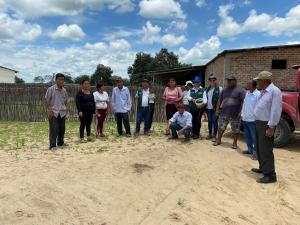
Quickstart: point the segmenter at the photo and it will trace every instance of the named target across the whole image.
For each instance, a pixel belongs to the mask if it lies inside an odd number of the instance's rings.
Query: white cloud
[[[217,32],[218,36],[223,37],[232,37],[242,33],[240,25],[236,22],[234,21],[233,17],[231,17],[228,15],[230,10],[232,10],[234,9],[234,5],[230,4],[226,5],[221,5],[219,8],[219,13],[218,13],[222,21],[217,30]]]
[[[202,7],[206,4],[206,0],[195,0],[195,2],[198,7]]]
[[[234,9],[233,5],[224,5],[219,7],[219,15],[222,21],[218,28],[218,36],[228,38],[236,36],[242,33],[249,32],[262,32],[266,33],[271,36],[279,36],[284,35],[291,36],[300,33],[300,4],[290,9],[284,17],[280,17],[271,15],[265,13],[257,14],[256,10],[251,10],[249,16],[244,22],[240,23],[236,22],[233,17],[229,16],[229,11]]]
[[[79,41],[85,38],[85,34],[81,28],[81,27],[76,24],[72,24],[68,25],[67,24],[63,24],[63,25],[58,26],[55,32],[51,34],[50,35],[51,38],[56,39],[62,39],[66,40]]]
[[[212,36],[207,40],[202,42],[198,42],[190,49],[186,49],[181,47],[178,52],[180,60],[181,60],[186,63],[191,63],[195,65],[204,64],[206,63],[216,55],[220,50],[221,43],[220,42],[219,38],[216,36]]]
[[[26,23],[24,20],[20,19],[13,18],[6,14],[0,12],[0,40],[12,40],[23,41],[23,40],[27,41],[31,41],[36,39],[41,35],[42,31],[42,29],[40,25],[36,24]]]
[[[142,41],[147,44],[159,43],[165,46],[176,46],[183,43],[187,41],[185,36],[183,35],[177,36],[173,34],[169,34],[169,33],[162,35],[161,32],[161,27],[154,25],[149,21],[148,20],[145,26],[143,26],[143,34]]]
[[[144,17],[146,18],[159,19],[168,19],[172,18],[185,19],[185,15],[182,10],[180,3],[179,3],[174,0],[141,0],[139,4],[140,9],[139,14]]]
[[[188,28],[188,24],[186,22],[182,21],[172,21],[167,29],[167,31],[174,29],[179,30],[186,30]]]
[[[20,16],[26,18],[36,18],[44,16],[72,16],[77,15],[81,13],[87,9],[95,10],[99,11],[105,8],[121,13],[134,11],[134,5],[132,0],[74,0],[70,1],[48,0],[2,0],[6,7],[16,12]]]
[[[124,40],[116,40],[112,42],[87,43],[81,46],[61,48],[57,48],[46,46],[37,46],[19,47],[12,44],[5,47],[5,43],[2,45],[0,40],[0,60],[2,65],[16,69],[20,71],[20,76],[30,82],[32,81],[34,76],[50,74],[60,72],[68,72],[75,76],[85,74],[91,74],[95,71],[97,64],[102,63],[112,68],[115,74],[119,74],[125,77],[127,76],[127,67],[132,64],[136,53],[130,49],[130,45]]]

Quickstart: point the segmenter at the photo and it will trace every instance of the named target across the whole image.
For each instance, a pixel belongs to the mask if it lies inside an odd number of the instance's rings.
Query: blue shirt
[[[182,128],[183,127],[187,126],[192,127],[192,117],[191,113],[190,113],[186,111],[181,115],[179,112],[176,112],[170,120],[170,122],[179,124]]]
[[[126,113],[130,111],[132,106],[130,93],[128,88],[126,87],[124,87],[121,89],[117,87],[116,86],[113,90],[112,95],[112,106],[115,112],[118,113]]]
[[[256,104],[260,95],[260,93],[256,88],[252,93],[249,91],[247,91],[244,101],[242,110],[241,114],[243,122],[244,121],[249,122],[253,122],[255,121],[254,110]]]

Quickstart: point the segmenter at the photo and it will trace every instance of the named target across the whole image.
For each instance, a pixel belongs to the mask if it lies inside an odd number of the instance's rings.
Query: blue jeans
[[[208,119],[208,123],[209,135],[217,136],[215,135],[217,135],[218,127],[218,116],[217,118],[216,113],[214,109],[207,109],[206,111]]]
[[[172,123],[171,128],[173,138],[174,137],[178,137],[177,131],[181,130],[183,127],[182,128],[179,124],[175,123]],[[188,128],[184,130],[184,134],[185,138],[190,138],[191,130],[191,128]]]
[[[137,110],[136,127],[136,133],[139,133],[140,131],[140,127],[143,120],[144,122],[144,131],[145,133],[149,131],[150,129],[150,124],[151,114],[150,107],[139,107]]]
[[[256,139],[256,133],[255,122],[249,122],[243,121],[244,133],[245,140],[248,148],[248,151],[249,153],[255,155],[253,156],[257,156],[256,151],[254,147],[254,146]]]

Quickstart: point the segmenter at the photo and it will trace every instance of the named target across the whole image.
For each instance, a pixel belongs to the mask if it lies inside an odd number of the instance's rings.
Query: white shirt
[[[183,101],[184,105],[189,105],[189,98],[188,100],[189,95],[189,91],[187,90],[186,89],[183,93]]]
[[[255,105],[256,105],[258,100],[261,93],[256,88],[253,92],[247,91],[245,97],[243,105],[241,114],[242,118],[243,121],[250,122],[254,122],[255,120],[254,111]]]
[[[190,113],[186,111],[181,115],[179,112],[176,112],[170,120],[170,122],[174,123],[178,123],[181,127],[183,127],[187,126],[192,127],[192,117],[191,113]]]
[[[207,93],[207,109],[214,109],[212,101],[213,95],[213,91],[214,93],[215,88],[211,88]],[[220,95],[222,91],[222,87],[219,87],[220,93]]]
[[[261,91],[261,93],[260,97],[259,97],[256,105],[254,111],[255,120],[258,120],[268,122],[267,126],[274,127],[279,123],[282,111],[282,94],[279,88],[277,88],[272,82],[266,89]]]
[[[130,92],[128,88],[123,86],[121,89],[117,87],[114,88],[112,94],[112,102],[111,100],[112,106],[113,108],[116,113],[128,113],[131,109],[132,105]]]
[[[149,89],[145,90],[143,88],[142,101],[142,107],[148,107],[149,105]]]
[[[95,102],[96,104],[96,109],[107,109],[108,106],[107,103],[109,101],[109,97],[107,92],[104,91],[102,94],[99,92],[97,91],[93,93]]]

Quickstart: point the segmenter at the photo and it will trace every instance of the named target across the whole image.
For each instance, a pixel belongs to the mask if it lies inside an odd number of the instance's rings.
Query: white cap
[[[188,82],[187,80],[185,86],[188,86],[189,84],[193,85],[193,82],[189,80]]]

